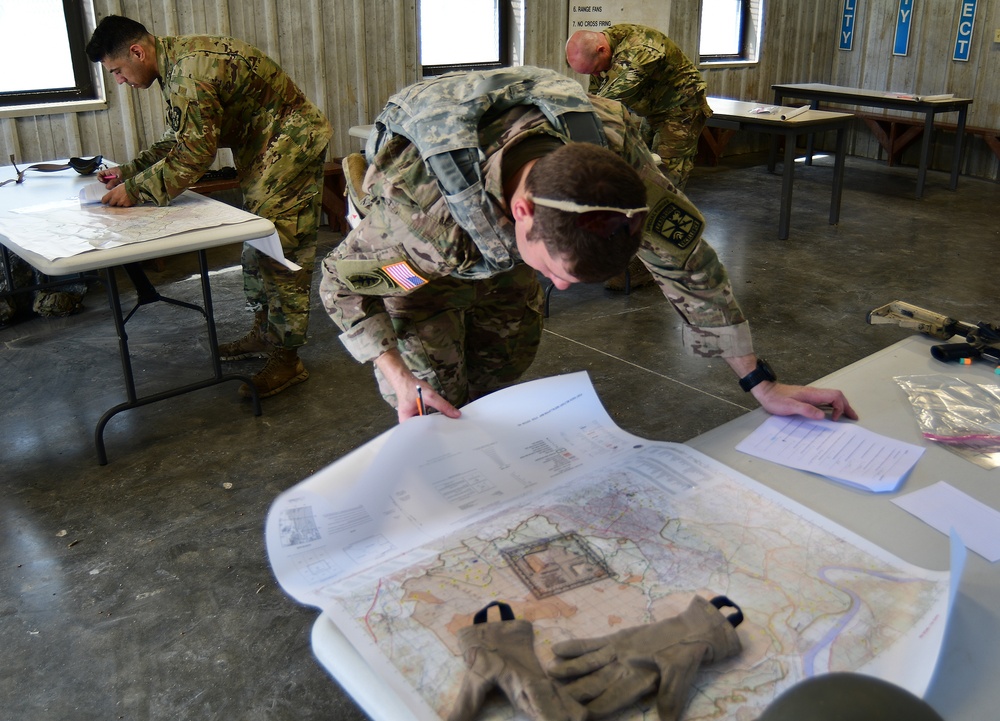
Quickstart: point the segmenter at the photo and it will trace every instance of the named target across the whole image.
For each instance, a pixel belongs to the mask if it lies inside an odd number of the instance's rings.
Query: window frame
[[[739,48],[737,54],[701,54],[699,30],[699,64],[712,65],[730,65],[751,64],[759,62],[765,0],[739,0],[740,10],[740,23]],[[704,1],[702,1],[700,12],[704,15]]]
[[[0,118],[29,117],[102,110],[107,108],[106,90],[101,65],[89,63],[85,50],[90,34],[96,26],[96,19],[92,0],[63,0],[64,17],[67,23],[67,33],[76,84],[71,88],[55,90],[19,91],[0,93]]]
[[[422,77],[427,78],[451,72],[477,70],[488,70],[511,66],[511,28],[513,24],[513,12],[510,0],[499,0],[497,4],[498,22],[498,60],[479,63],[441,64],[435,65],[421,65]],[[422,30],[419,26],[420,22],[420,16],[418,11],[418,33],[422,34]]]
[[[86,19],[79,0],[63,0],[63,8],[75,84],[71,87],[51,89],[26,90],[6,92],[0,92],[0,108],[8,108],[14,106],[43,105],[54,103],[71,102],[96,98],[94,79],[89,62],[85,53],[86,41]]]

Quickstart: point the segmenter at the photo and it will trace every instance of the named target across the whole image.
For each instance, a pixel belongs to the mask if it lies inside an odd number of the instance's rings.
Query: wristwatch
[[[776,381],[776,375],[766,360],[759,358],[755,369],[739,380],[740,387],[746,392],[748,392],[760,383],[764,381]]]

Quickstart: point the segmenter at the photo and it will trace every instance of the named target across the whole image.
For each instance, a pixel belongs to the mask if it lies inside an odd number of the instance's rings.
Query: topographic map
[[[152,240],[204,228],[243,223],[257,219],[254,215],[226,204],[209,199],[188,190],[171,200],[170,205],[159,207],[146,203],[127,208],[114,207],[72,199],[57,201],[0,213],[0,232],[15,240],[19,247],[34,252],[48,260],[69,257],[93,250]]]
[[[507,601],[517,617],[534,622],[536,652],[544,668],[553,659],[551,644],[564,639],[594,637],[666,618],[683,611],[694,594],[709,598],[723,593],[740,606],[746,620],[736,629],[744,649],[738,657],[701,669],[683,719],[754,719],[777,694],[805,677],[829,671],[860,670],[891,679],[925,636],[940,635],[946,616],[948,574],[913,567],[687,446],[644,441],[625,435],[599,468],[576,463],[589,442],[611,433],[602,420],[574,415],[574,428],[590,441],[573,442],[568,433],[521,445],[525,458],[544,444],[549,468],[553,453],[582,471],[503,505],[433,539],[393,554],[391,536],[367,535],[362,548],[378,547],[384,559],[327,583],[316,583],[314,597],[298,597],[321,606],[376,673],[407,700],[417,718],[447,717],[466,671],[455,637],[490,600]],[[319,502],[294,494],[271,509],[275,524],[282,520],[289,557],[313,543],[326,527]],[[617,715],[620,719],[657,719],[651,699]],[[481,718],[518,718],[498,694]],[[314,552],[308,565],[312,574],[323,564]],[[268,545],[280,580],[276,548]],[[499,493],[481,477],[484,492]],[[493,447],[490,457],[508,457]]]

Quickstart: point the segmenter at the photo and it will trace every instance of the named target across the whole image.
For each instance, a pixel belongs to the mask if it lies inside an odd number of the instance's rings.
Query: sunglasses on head
[[[537,205],[563,211],[577,214],[576,224],[579,228],[603,237],[611,237],[626,226],[630,235],[634,235],[641,229],[649,209],[645,206],[637,208],[621,208],[605,206],[593,206],[580,204],[570,201],[543,198],[531,197],[531,202]]]
[[[629,236],[639,233],[646,218],[646,212],[630,216],[618,211],[595,210],[583,212],[578,215],[576,223],[577,227],[602,237],[611,237],[627,226]]]

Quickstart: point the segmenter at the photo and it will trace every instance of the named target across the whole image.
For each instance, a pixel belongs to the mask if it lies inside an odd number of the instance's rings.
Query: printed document
[[[735,448],[739,451],[792,468],[816,473],[845,484],[876,492],[890,492],[896,490],[924,452],[922,447],[886,437],[850,423],[826,420],[816,421],[797,416],[771,416]]]

